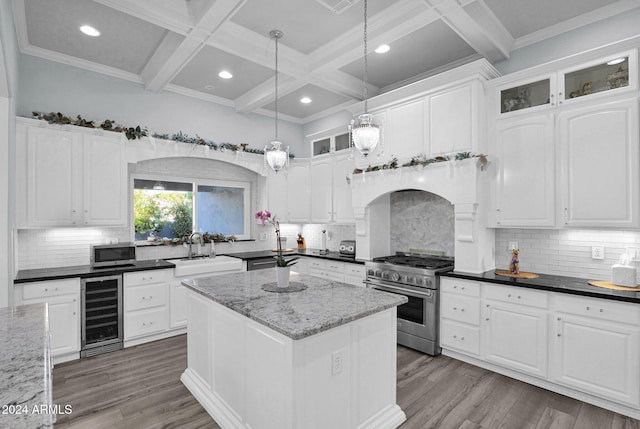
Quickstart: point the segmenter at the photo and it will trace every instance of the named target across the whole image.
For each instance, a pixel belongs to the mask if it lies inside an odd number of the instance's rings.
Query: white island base
[[[189,289],[188,294],[188,366],[181,378],[182,382],[222,428],[283,429],[299,429],[396,428],[407,419],[405,414],[396,403],[396,308],[394,307],[299,340],[294,340],[221,305]]]

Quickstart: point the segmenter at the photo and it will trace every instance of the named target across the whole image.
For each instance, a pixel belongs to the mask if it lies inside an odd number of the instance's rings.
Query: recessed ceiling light
[[[100,32],[96,29],[88,25],[84,25],[80,27],[80,31],[89,36],[96,37],[100,35]]]
[[[223,70],[218,75],[220,78],[225,79],[231,79],[233,76],[229,71]]]
[[[376,47],[375,52],[380,54],[388,52],[390,50],[390,46],[386,44],[381,44],[377,49]]]
[[[607,65],[614,65],[619,64],[625,61],[625,60],[624,56],[623,58],[618,58],[607,62]]]
[[[204,86],[204,89],[210,91],[211,91],[215,89],[215,86],[210,84],[208,84]]]
[[[300,102],[306,104],[312,103],[311,102],[312,100],[308,97],[304,97],[300,99]]]

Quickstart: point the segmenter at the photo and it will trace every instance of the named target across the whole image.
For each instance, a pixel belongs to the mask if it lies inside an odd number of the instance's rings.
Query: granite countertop
[[[338,261],[357,264],[364,264],[364,261],[358,260],[354,257],[348,257],[340,255],[340,253],[336,251],[330,251],[326,253],[321,253],[320,249],[313,249],[299,250],[295,249],[290,252],[283,252],[284,256],[306,256],[318,258]],[[262,251],[243,252],[233,253],[225,253],[226,256],[236,257],[244,260],[259,259],[275,256],[276,252],[269,250],[264,250]]]
[[[458,278],[514,286],[558,292],[571,294],[629,302],[640,303],[640,289],[637,291],[628,291],[616,290],[589,285],[587,279],[563,276],[540,274],[538,278],[533,279],[513,278],[497,275],[495,273],[495,269],[479,274],[468,273],[453,271],[442,273],[441,276]]]
[[[0,427],[14,429],[52,427],[55,415],[38,413],[41,406],[50,406],[52,402],[52,386],[48,323],[46,315],[46,304],[35,304],[10,308],[0,308],[0,369],[0,423]]]
[[[100,268],[94,268],[88,265],[54,268],[47,268],[23,270],[18,271],[16,279],[14,279],[14,284],[38,281],[54,280],[74,277],[87,278],[114,275],[128,272],[152,270],[171,268],[176,267],[173,263],[163,260],[146,260],[144,261],[137,261],[133,264],[124,266]]]
[[[214,301],[231,309],[294,340],[298,340],[333,328],[381,311],[406,303],[408,299],[404,296],[345,284],[316,277],[291,273],[291,281],[304,283],[308,288],[299,292],[283,293],[267,292],[261,289],[261,285],[276,281],[275,270],[257,270],[246,272],[192,279],[188,279],[182,282],[187,287]]]

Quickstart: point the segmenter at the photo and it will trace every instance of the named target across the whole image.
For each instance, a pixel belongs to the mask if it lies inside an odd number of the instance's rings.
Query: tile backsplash
[[[495,253],[496,269],[508,269],[511,256],[509,241],[516,241],[520,250],[519,257],[521,271],[567,276],[596,280],[611,280],[611,266],[617,263],[621,254],[626,253],[628,247],[635,247],[640,248],[640,231],[572,230],[574,229],[552,230],[518,229],[496,229]],[[599,261],[591,258],[592,246],[604,246],[604,259]],[[637,277],[640,284],[640,269]]]
[[[455,238],[454,231],[454,206],[447,200],[437,195],[422,191],[403,191],[392,193],[390,199],[391,210],[390,215],[390,229],[391,251],[393,255],[397,251],[406,252],[412,249],[419,249],[437,251],[442,251],[447,256],[454,256],[454,242]]]

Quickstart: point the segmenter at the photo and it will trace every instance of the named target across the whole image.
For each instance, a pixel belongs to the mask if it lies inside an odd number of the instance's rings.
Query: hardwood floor
[[[441,429],[640,429],[640,421],[571,399],[444,356],[432,357],[398,345],[397,401],[408,417],[401,429],[430,428]],[[186,335],[174,337],[83,360],[57,365],[54,369],[53,395],[55,404],[72,404],[73,414],[59,416],[55,428],[130,428],[134,429],[157,428],[219,428],[178,379],[186,366]]]

